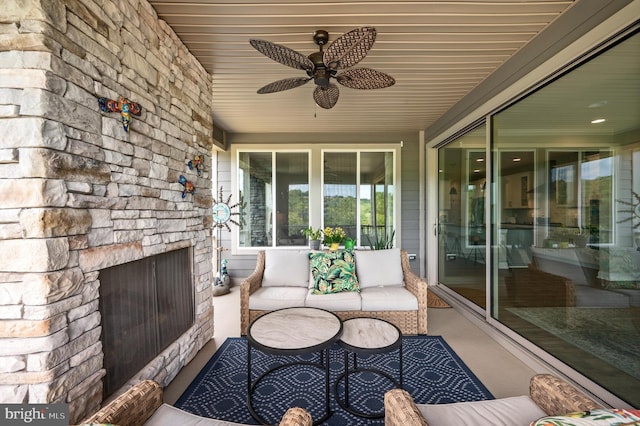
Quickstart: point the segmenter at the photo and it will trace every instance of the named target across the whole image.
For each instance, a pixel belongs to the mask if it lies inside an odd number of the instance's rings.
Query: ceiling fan
[[[376,30],[372,27],[363,27],[348,32],[334,40],[323,52],[323,46],[328,43],[329,33],[324,30],[318,30],[314,32],[313,37],[314,43],[319,46],[319,51],[307,56],[284,46],[263,40],[255,39],[250,40],[250,45],[267,57],[287,66],[305,71],[308,76],[282,79],[265,85],[258,90],[257,94],[273,93],[299,87],[311,80],[317,85],[312,95],[317,105],[328,110],[336,105],[339,95],[338,86],[331,82],[332,77],[343,86],[355,89],[378,89],[392,86],[395,82],[394,78],[384,73],[368,68],[351,68],[363,59],[374,44],[376,36]]]

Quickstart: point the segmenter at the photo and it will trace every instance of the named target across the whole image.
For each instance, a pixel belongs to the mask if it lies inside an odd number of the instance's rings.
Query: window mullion
[[[271,177],[271,183],[272,181],[271,190],[272,207],[271,220],[271,231],[272,235],[271,242],[271,247],[277,247],[277,212],[279,211],[278,200],[276,196],[277,194],[277,187],[278,183],[276,181],[277,174],[276,171],[276,164],[277,166],[276,157],[279,152],[275,151],[272,154]]]
[[[360,241],[361,225],[361,195],[360,191],[361,187],[361,176],[360,169],[361,157],[361,153],[358,149],[356,159],[356,243],[361,245]]]

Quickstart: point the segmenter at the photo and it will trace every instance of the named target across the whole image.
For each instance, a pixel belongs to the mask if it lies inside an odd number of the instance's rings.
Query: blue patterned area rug
[[[493,399],[492,395],[440,336],[404,336],[403,341],[403,388],[411,394],[417,403],[445,403]],[[259,424],[251,415],[247,407],[247,342],[245,338],[229,338],[221,346],[175,404],[180,409],[201,416],[248,424]],[[324,415],[324,370],[307,364],[293,367],[284,367],[266,376],[256,387],[252,401],[255,411],[270,423],[277,424],[288,407],[299,406],[308,410],[316,420]],[[388,378],[368,372],[362,372],[349,376],[349,399],[352,408],[367,413],[383,412],[383,394],[394,387]],[[330,350],[331,416],[322,425],[384,425],[384,419],[368,419],[355,416],[340,407],[335,398],[335,392],[344,399],[344,380],[340,380],[334,389],[334,384],[343,372],[344,356],[341,348],[336,344]],[[276,365],[287,363],[296,358],[302,361],[319,361],[318,355],[280,357],[266,354],[254,349],[252,353],[253,380],[268,369]],[[387,354],[358,356],[358,367],[369,367],[376,368],[395,378],[398,378],[399,350]]]

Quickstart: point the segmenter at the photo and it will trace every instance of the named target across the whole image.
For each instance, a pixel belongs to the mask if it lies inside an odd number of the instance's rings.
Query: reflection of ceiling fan
[[[316,85],[313,95],[316,104],[322,108],[329,109],[336,105],[339,95],[339,88],[331,82],[331,78],[335,78],[338,83],[346,87],[357,89],[377,89],[391,86],[396,83],[392,77],[384,73],[368,68],[358,68],[348,69],[362,60],[374,44],[376,36],[376,28],[364,27],[347,32],[335,40],[323,52],[323,46],[328,42],[329,34],[324,30],[316,30],[312,39],[321,48],[307,57],[300,53],[284,46],[263,40],[251,39],[250,44],[261,53],[277,62],[290,67],[306,71],[308,77],[298,77],[282,79],[263,86],[256,92],[260,94],[277,92],[294,88],[303,85],[312,79]]]

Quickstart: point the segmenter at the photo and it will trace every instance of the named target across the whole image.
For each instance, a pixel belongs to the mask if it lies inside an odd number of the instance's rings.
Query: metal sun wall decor
[[[185,175],[180,175],[179,178],[179,182],[184,188],[182,192],[182,198],[185,198],[187,193],[191,194],[195,193],[195,188],[194,184],[190,181],[186,179]]]
[[[226,227],[227,231],[231,231],[228,222],[230,222],[241,227],[243,224],[243,219],[239,211],[234,212],[232,210],[238,207],[242,208],[243,204],[242,198],[239,202],[231,205],[229,203],[232,197],[231,193],[224,201],[223,194],[223,188],[220,186],[218,194],[218,199],[213,199],[213,207],[212,207],[214,227],[221,228]],[[231,216],[239,216],[238,221],[234,220]]]
[[[229,292],[230,284],[230,278],[227,271],[227,260],[222,258],[222,252],[224,249],[221,245],[221,231],[224,226],[229,232],[231,230],[228,224],[230,222],[238,226],[242,226],[243,222],[243,218],[240,211],[231,211],[239,206],[242,211],[243,204],[242,197],[239,202],[232,205],[229,204],[232,197],[231,193],[225,200],[223,196],[223,188],[219,187],[218,199],[213,199],[213,205],[212,210],[214,227],[217,228],[217,246],[218,272],[215,278],[213,288],[213,296],[223,295]],[[234,220],[231,216],[239,216],[238,221]]]
[[[121,114],[123,127],[126,132],[128,132],[132,114],[138,116],[141,114],[142,108],[138,103],[133,102],[126,98],[120,96],[117,101],[104,97],[100,97],[98,100],[100,107],[103,112],[120,112]]]

